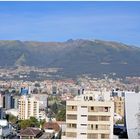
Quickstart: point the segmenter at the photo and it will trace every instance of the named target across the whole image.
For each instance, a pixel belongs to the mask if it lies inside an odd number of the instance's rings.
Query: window
[[[76,124],[72,124],[72,128],[76,128],[78,126]]]
[[[79,133],[82,135],[86,135],[86,133]]]
[[[67,124],[67,128],[76,128],[78,126],[75,124]]]
[[[67,132],[66,135],[68,137],[76,137],[76,133],[74,132]]]
[[[87,106],[81,106],[81,108],[87,108]]]
[[[93,99],[90,95],[89,100],[93,100]]]
[[[94,107],[91,107],[91,110],[94,110]]]
[[[96,130],[98,130],[98,125],[95,125]]]
[[[98,139],[98,134],[88,133],[87,136],[88,139]]]
[[[74,120],[78,119],[77,118],[77,115],[69,115],[71,114],[67,115],[67,119]]]
[[[87,115],[81,115],[81,117],[87,117]]]
[[[110,119],[110,117],[108,116],[99,116],[99,121],[109,121]]]
[[[81,126],[87,126],[87,124],[81,124]]]
[[[108,107],[105,107],[105,112],[108,112]]]
[[[109,134],[101,134],[101,139],[105,138],[103,139],[109,139]]]
[[[98,121],[98,117],[97,116],[93,116],[89,115],[88,117],[88,121]]]

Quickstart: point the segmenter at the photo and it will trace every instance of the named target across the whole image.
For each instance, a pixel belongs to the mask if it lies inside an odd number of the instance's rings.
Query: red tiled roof
[[[60,127],[58,124],[59,123],[53,122],[48,122],[44,124],[44,129],[51,129],[56,131],[56,132],[60,131],[61,128]]]
[[[41,132],[42,131],[36,128],[33,128],[29,127],[25,129],[20,131],[20,136],[35,136]]]

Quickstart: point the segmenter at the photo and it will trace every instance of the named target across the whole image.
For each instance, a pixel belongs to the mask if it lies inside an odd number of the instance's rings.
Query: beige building
[[[99,96],[92,94],[83,94],[79,96],[78,96],[74,99],[75,100],[67,101],[66,112],[66,138],[70,138],[70,139],[74,138],[81,139],[108,139],[113,138],[113,123],[114,107],[114,103],[111,101],[105,101],[103,95],[97,95]]]
[[[34,117],[39,118],[39,101],[38,101],[33,98],[25,96],[21,96],[18,102],[18,111],[19,115],[18,113],[18,118],[22,120],[27,119],[28,119],[33,116]]]
[[[116,96],[117,97],[113,97],[114,103],[114,112],[122,116],[123,118],[124,116],[124,97],[120,97]]]

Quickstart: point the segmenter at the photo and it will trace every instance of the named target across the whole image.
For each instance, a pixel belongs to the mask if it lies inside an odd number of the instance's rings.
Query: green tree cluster
[[[66,108],[61,109],[57,114],[56,117],[57,122],[58,121],[66,121]]]
[[[17,117],[14,116],[10,114],[7,114],[6,117],[7,121],[13,124],[16,124],[17,122]]]
[[[117,121],[116,124],[124,124],[124,118],[122,119]]]
[[[51,106],[51,109],[56,115],[58,111],[58,106],[56,102],[54,102]]]
[[[44,121],[39,121],[34,117],[30,117],[30,119],[25,120],[21,120],[19,121],[19,125],[21,129],[24,129],[28,127],[40,127],[40,125],[44,123],[45,119]]]

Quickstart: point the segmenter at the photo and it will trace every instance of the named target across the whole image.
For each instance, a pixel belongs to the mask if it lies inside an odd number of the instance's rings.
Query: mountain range
[[[0,40],[0,67],[13,67],[22,65],[23,66],[47,67],[51,67],[62,68],[59,74],[66,75],[73,75],[73,76],[81,74],[85,74],[100,75],[104,74],[115,73],[121,76],[140,76],[140,48],[138,47],[128,45],[118,42],[98,40],[91,40],[79,39],[75,40],[71,39],[64,42],[37,42],[33,41],[5,40]]]

